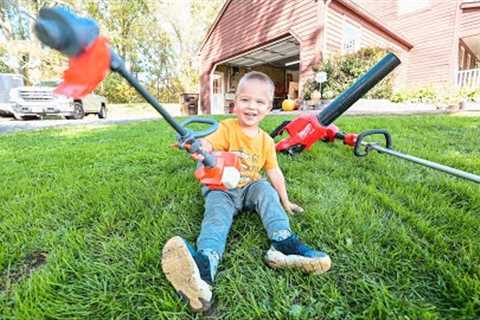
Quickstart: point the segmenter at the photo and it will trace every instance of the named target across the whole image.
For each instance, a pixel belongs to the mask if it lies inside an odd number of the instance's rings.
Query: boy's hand
[[[303,213],[304,211],[304,209],[297,205],[289,201],[286,201],[283,205],[286,211],[290,214],[294,214]]]
[[[201,149],[204,151],[209,152],[209,153],[213,151],[213,147],[212,147],[211,143],[204,139],[200,139],[201,145]],[[204,159],[204,158],[201,154],[195,153],[193,154],[191,154],[191,156],[194,160],[203,161]]]

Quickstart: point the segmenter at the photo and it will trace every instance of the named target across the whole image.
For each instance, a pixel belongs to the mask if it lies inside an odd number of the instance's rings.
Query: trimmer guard
[[[103,37],[98,37],[95,41],[80,54],[76,56],[72,56],[69,61],[69,67],[64,73],[63,82],[55,89],[55,93],[58,94],[74,98],[80,98],[94,91],[97,86],[106,76],[110,68],[111,57],[107,39]]]

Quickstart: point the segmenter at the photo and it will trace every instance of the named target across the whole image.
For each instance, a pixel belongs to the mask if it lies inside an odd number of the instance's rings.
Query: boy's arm
[[[213,150],[213,145],[206,139],[202,138],[201,140],[200,138],[201,145],[203,150],[208,152],[212,152]]]
[[[294,213],[302,213],[304,210],[299,206],[289,201],[286,186],[284,177],[281,169],[277,166],[276,168],[270,169],[265,171],[274,188],[275,188],[278,193],[283,206],[287,212],[291,214]]]

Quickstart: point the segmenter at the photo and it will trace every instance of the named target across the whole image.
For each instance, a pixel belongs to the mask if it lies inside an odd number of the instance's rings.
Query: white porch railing
[[[480,68],[478,69],[473,69],[461,70],[457,72],[457,85],[458,87],[462,87],[475,88],[480,87]]]

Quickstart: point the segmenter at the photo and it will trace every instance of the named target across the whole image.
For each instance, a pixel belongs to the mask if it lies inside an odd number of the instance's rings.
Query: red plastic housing
[[[333,124],[326,127],[320,124],[315,114],[311,113],[312,114],[304,114],[293,120],[284,128],[288,133],[290,137],[283,139],[276,144],[276,152],[282,152],[286,151],[292,147],[297,145],[301,145],[305,147],[305,149],[309,150],[313,144],[319,140],[333,142],[339,129]]]
[[[357,140],[357,134],[353,133],[348,133],[350,134],[346,134],[343,139],[343,143],[347,145],[354,146]]]
[[[227,188],[223,185],[222,181],[222,177],[223,173],[225,167],[234,167],[240,172],[240,160],[236,154],[229,152],[213,152],[213,154],[216,158],[216,166],[211,168],[201,165],[195,172],[195,176],[202,184],[206,185],[209,189],[214,190],[227,190]]]

